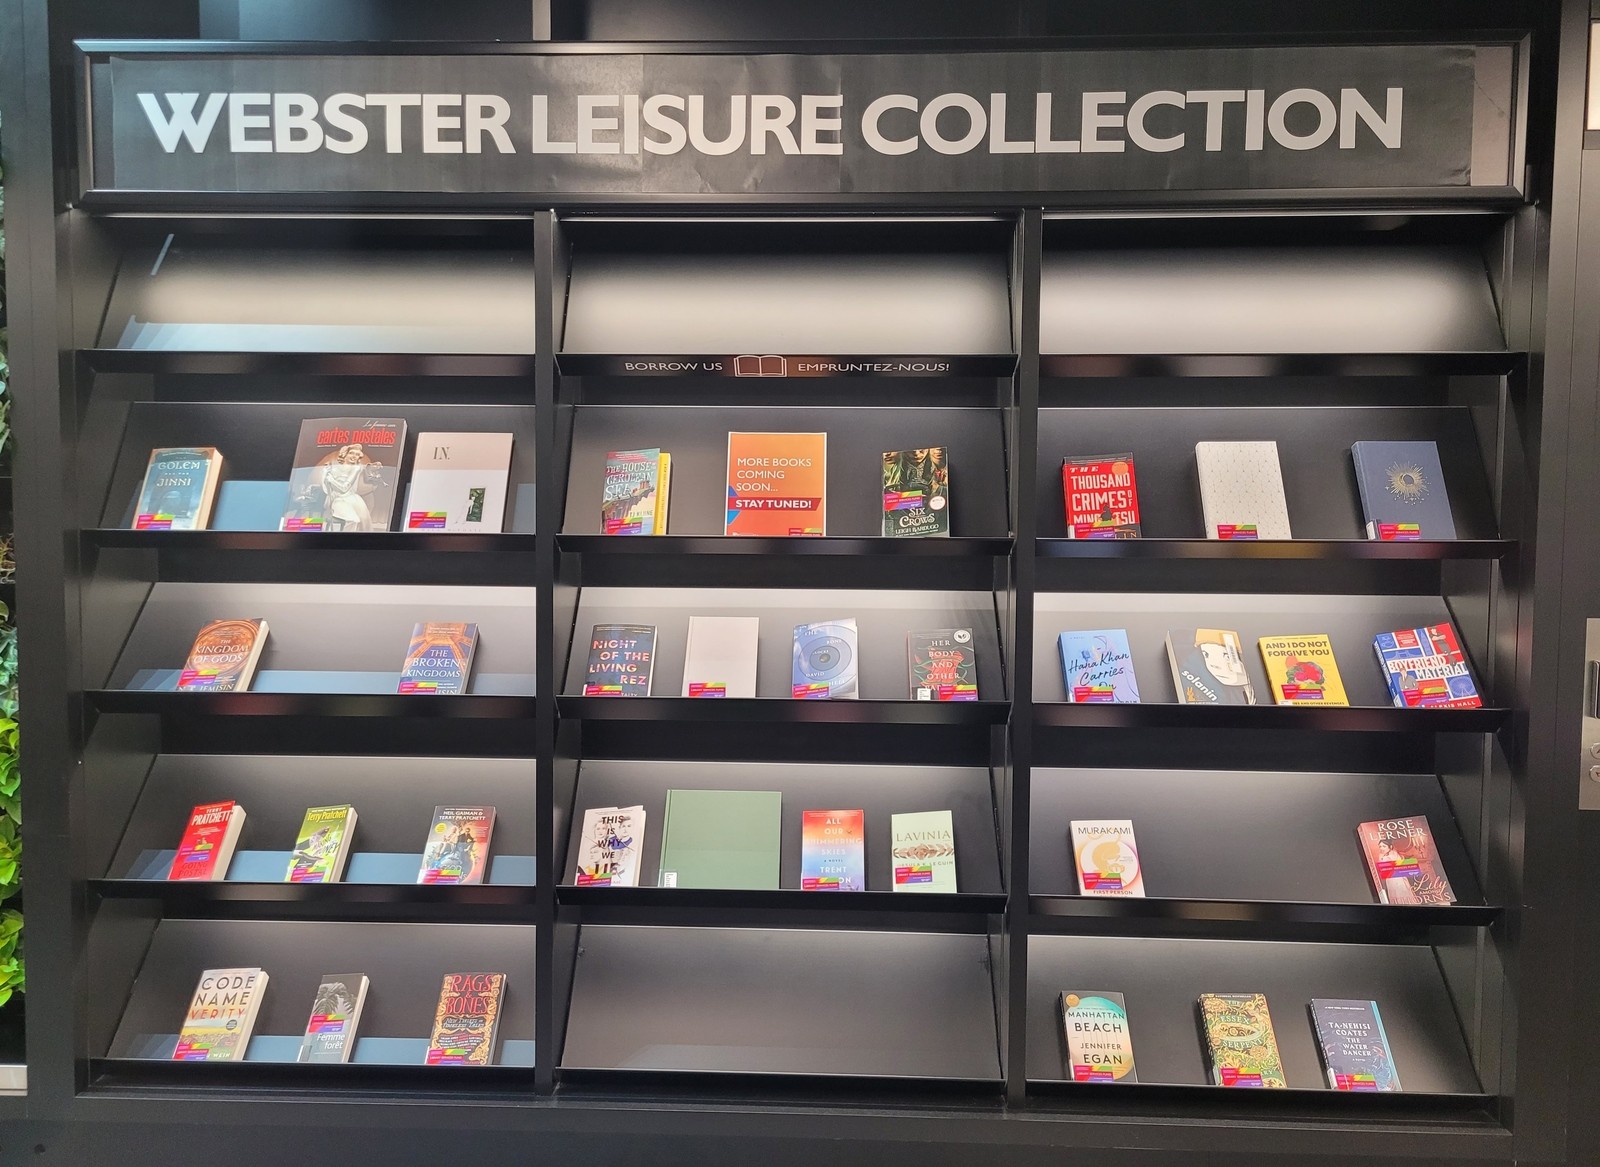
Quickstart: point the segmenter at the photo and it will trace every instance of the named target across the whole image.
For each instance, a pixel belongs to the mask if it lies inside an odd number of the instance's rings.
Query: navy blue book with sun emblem
[[[1429,441],[1365,441],[1355,443],[1351,449],[1368,538],[1384,541],[1454,540],[1456,533],[1436,443]]]

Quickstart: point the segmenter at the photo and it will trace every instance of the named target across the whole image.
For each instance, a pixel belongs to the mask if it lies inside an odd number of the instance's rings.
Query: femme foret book
[[[318,986],[297,1058],[300,1063],[347,1063],[353,1051],[361,1015],[369,987],[369,979],[364,973],[323,974]]]

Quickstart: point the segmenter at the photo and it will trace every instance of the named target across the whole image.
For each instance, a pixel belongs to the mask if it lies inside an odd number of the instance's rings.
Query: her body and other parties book
[[[263,619],[224,619],[211,622],[199,629],[177,682],[177,690],[200,692],[231,692],[248,690],[268,636],[267,622]]]
[[[729,432],[725,536],[821,536],[826,534],[826,433],[757,433]]]
[[[866,890],[864,842],[864,811],[860,809],[846,810],[805,810],[802,815],[801,889],[805,891],[844,892]]]
[[[428,1066],[488,1066],[494,1064],[494,1049],[506,980],[503,973],[455,973],[444,976],[425,1062]]]
[[[301,825],[284,881],[295,883],[319,883],[340,881],[350,852],[358,815],[352,804],[308,808]]]
[[[759,617],[690,616],[681,696],[695,698],[752,698],[756,696],[757,661],[759,640]]]
[[[975,648],[971,629],[962,628],[907,633],[907,653],[910,697],[918,701],[975,701],[979,699]]]
[[[426,841],[417,884],[474,884],[484,882],[489,864],[489,852],[496,813],[494,806],[436,806]]]
[[[152,450],[146,473],[135,506],[133,530],[204,530],[207,526],[223,470],[224,456],[214,447],[162,448]]]
[[[1195,448],[1206,538],[1227,540],[1286,539],[1292,538],[1276,443],[1271,441],[1227,442],[1198,442]]]
[[[779,889],[782,824],[782,794],[770,791],[672,789],[667,792],[658,887],[769,890]]]
[[[303,420],[290,476],[288,503],[278,529],[288,532],[353,532],[388,531],[392,527],[406,433],[406,421],[398,418],[347,417]]]
[[[369,986],[369,978],[364,974],[349,973],[345,974],[324,974],[319,983],[297,1058],[300,1063],[348,1063],[355,1045],[361,1014]]]
[[[1257,703],[1256,693],[1246,670],[1241,640],[1237,631],[1218,629],[1184,629],[1170,631],[1165,641],[1178,701],[1187,704],[1234,705],[1253,705]]]
[[[245,809],[235,801],[221,801],[193,807],[168,876],[169,880],[219,880],[225,877],[246,817]]]
[[[577,887],[637,887],[645,833],[646,813],[642,804],[629,807],[598,807],[585,810],[580,832],[580,841],[574,882]]]
[[[201,974],[179,1034],[172,1060],[191,1061],[243,1061],[270,976],[261,968],[208,969]]]
[[[858,648],[857,625],[853,617],[796,626],[793,636],[792,697],[799,699],[858,699]]]
[[[1262,994],[1205,993],[1198,1000],[1202,1029],[1209,1058],[1212,1083],[1219,1086],[1249,1088],[1287,1088],[1287,1082],[1266,997]]]
[[[1397,1092],[1402,1090],[1376,1000],[1312,999],[1309,1005],[1314,1030],[1330,1088],[1341,1091],[1364,1092]]]
[[[418,434],[411,476],[404,512],[403,530],[411,532],[499,532],[503,529],[514,435],[508,433],[424,432]]]
[[[1085,631],[1067,631],[1059,634],[1058,643],[1067,702],[1074,703],[1139,703],[1140,696],[1126,629],[1106,629]]]
[[[948,454],[946,446],[883,452],[883,536],[893,537],[950,536],[950,496]]]
[[[617,697],[648,697],[651,691],[656,626],[608,624],[593,626],[583,692],[584,696]]]
[[[957,893],[958,886],[952,812],[948,810],[896,813],[891,816],[891,859],[894,892],[914,893]]]
[[[1063,1030],[1067,1051],[1067,1065],[1073,1081],[1096,1083],[1134,1083],[1138,1080],[1124,995],[1114,992],[1098,991],[1094,992],[1062,992],[1060,1002]]]
[[[1324,634],[1260,637],[1259,645],[1274,702],[1281,705],[1348,706],[1349,702],[1328,636]]]
[[[1398,707],[1479,708],[1482,702],[1453,625],[1444,624],[1381,633],[1375,638],[1374,647],[1383,670],[1393,704]]]
[[[1067,457],[1061,464],[1068,539],[1128,539],[1141,537],[1141,526],[1134,459],[1131,453]]]
[[[601,531],[607,535],[661,535],[667,532],[670,490],[671,455],[658,448],[628,451],[610,451],[606,455],[602,496]]]
[[[1131,820],[1075,820],[1070,823],[1080,893],[1087,896],[1145,897],[1142,875],[1142,867]]]
[[[465,693],[478,637],[478,626],[474,623],[424,622],[415,625],[400,675],[397,690],[401,694],[438,695],[457,695]]]
[[[1448,905],[1456,902],[1426,817],[1417,816],[1361,823],[1357,829],[1370,880],[1381,904]]]
[[[1457,538],[1436,441],[1363,441],[1352,444],[1351,451],[1368,539],[1383,541],[1450,540]]]

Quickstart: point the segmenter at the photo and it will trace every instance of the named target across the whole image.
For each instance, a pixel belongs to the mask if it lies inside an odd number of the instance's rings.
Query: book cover
[[[417,884],[474,884],[484,882],[489,864],[489,851],[496,813],[493,806],[436,806],[426,842]]]
[[[1276,442],[1198,442],[1195,448],[1206,535],[1211,540],[1292,539]]]
[[[1134,458],[1130,452],[1121,454],[1067,457],[1062,464],[1063,492],[1068,537],[1075,539],[1127,539],[1140,537],[1141,529]]]
[[[729,536],[821,536],[826,534],[826,433],[751,433],[729,432],[725,534]]]
[[[891,537],[950,536],[949,467],[946,446],[883,452],[883,536]]]
[[[948,810],[896,813],[891,816],[891,839],[893,886],[895,892],[924,893],[956,893],[958,888],[952,812]]]
[[[403,530],[411,532],[499,532],[503,529],[514,435],[510,433],[453,432],[420,432],[417,437],[411,477],[405,508]]]
[[[1444,624],[1381,633],[1375,638],[1374,647],[1385,675],[1392,701],[1398,707],[1478,708],[1482,703],[1453,625]]]
[[[225,878],[246,815],[243,807],[233,800],[198,805],[192,809],[168,875],[169,880],[219,880]]]
[[[281,531],[354,532],[391,530],[407,427],[404,419],[347,417],[303,420],[290,476],[289,501],[279,527]]]
[[[197,634],[177,682],[177,690],[203,692],[231,692],[248,690],[268,635],[267,622],[263,619],[223,619],[213,621],[202,627]]]
[[[223,469],[223,455],[214,447],[162,448],[152,450],[146,472],[135,507],[134,530],[201,530],[206,529]]]
[[[602,533],[608,535],[658,535],[666,533],[670,482],[670,455],[657,448],[640,450],[607,452],[602,493]]]
[[[1125,1002],[1122,993],[1102,992],[1062,992],[1060,1002],[1063,1030],[1067,1051],[1067,1065],[1074,1082],[1108,1083],[1113,1082],[1134,1083],[1138,1081]]]
[[[1436,441],[1363,441],[1352,444],[1351,452],[1368,539],[1383,541],[1450,540],[1457,538]]]
[[[1142,868],[1131,820],[1075,820],[1070,822],[1080,893],[1089,896],[1145,897],[1145,890],[1142,878]]]
[[[864,810],[805,810],[802,816],[801,886],[803,891],[845,892],[866,890],[864,846]]]
[[[792,697],[800,699],[858,699],[857,642],[857,626],[854,617],[796,626],[793,638]]]
[[[585,810],[580,833],[580,846],[574,882],[577,887],[637,887],[647,813],[642,805],[628,807],[598,807]]]
[[[1358,825],[1358,833],[1370,880],[1381,903],[1407,905],[1448,905],[1456,902],[1426,818],[1416,816],[1367,822]]]
[[[1086,630],[1059,633],[1058,642],[1067,701],[1074,703],[1139,703],[1140,696],[1126,629]]]
[[[910,696],[916,701],[975,701],[979,699],[975,649],[972,630],[963,628],[906,633]]]
[[[695,698],[752,698],[756,696],[757,663],[759,640],[759,617],[690,616],[681,696]]]
[[[611,624],[595,625],[592,629],[583,695],[605,697],[650,697],[653,671],[653,656],[656,626]]]
[[[782,797],[780,792],[763,791],[670,789],[667,793],[658,887],[770,890],[779,889],[782,824]]]
[[[1203,1035],[1211,1063],[1211,1076],[1213,1085],[1248,1088],[1288,1088],[1266,997],[1262,994],[1219,994],[1205,993],[1198,1000]]]
[[[478,629],[476,623],[423,622],[415,625],[400,675],[397,690],[398,694],[457,695],[465,693],[477,641]]]
[[[1324,634],[1261,637],[1259,645],[1274,702],[1283,705],[1349,706],[1348,700],[1328,636]]]
[[[506,980],[503,973],[455,973],[444,976],[437,1005],[433,1029],[425,1059],[425,1065],[488,1066],[494,1063],[494,1048]]]
[[[201,975],[187,1011],[172,1060],[193,1061],[240,1061],[244,1058],[270,976],[261,968],[206,969]]]
[[[347,1063],[353,1051],[361,1014],[369,986],[369,978],[364,974],[323,974],[318,986],[297,1058],[300,1063]]]
[[[354,807],[348,804],[308,808],[300,827],[285,878],[285,882],[300,883],[338,882],[342,877],[358,816]]]
[[[1359,1092],[1397,1092],[1402,1090],[1376,1000],[1312,999],[1309,1005],[1313,1026],[1330,1087],[1335,1090]]]
[[[1178,701],[1185,704],[1253,705],[1258,702],[1245,665],[1241,640],[1237,631],[1216,629],[1185,629],[1169,631],[1165,641]]]

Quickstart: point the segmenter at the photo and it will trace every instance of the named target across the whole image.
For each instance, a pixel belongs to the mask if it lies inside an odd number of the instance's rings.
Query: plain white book
[[[723,686],[720,696],[730,698],[752,698],[756,696],[757,659],[760,617],[691,616],[689,625],[681,696],[713,697],[715,686]],[[692,694],[690,688],[695,685],[713,687],[713,693]]]
[[[401,529],[408,532],[501,532],[503,528],[513,441],[512,433],[419,432]]]
[[[645,837],[646,812],[642,804],[628,807],[602,807],[586,809],[582,822],[577,869],[574,874],[574,886],[637,887],[641,853]]]
[[[1276,441],[1253,441],[1249,442],[1198,442],[1195,447],[1206,539],[1219,539],[1218,526],[1255,525],[1258,539],[1292,539]]]

